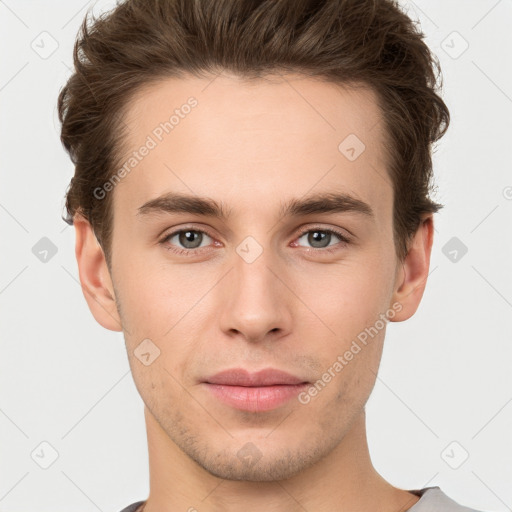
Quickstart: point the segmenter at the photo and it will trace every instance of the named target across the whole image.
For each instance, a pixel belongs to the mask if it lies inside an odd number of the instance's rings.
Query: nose
[[[220,326],[223,332],[232,337],[238,336],[250,342],[259,342],[270,339],[274,340],[289,333],[291,329],[292,318],[291,307],[292,294],[284,283],[287,281],[284,266],[281,268],[276,259],[270,257],[268,251],[264,251],[256,260],[249,263],[237,255],[234,256],[234,267],[229,275],[222,293],[224,301],[221,308]]]

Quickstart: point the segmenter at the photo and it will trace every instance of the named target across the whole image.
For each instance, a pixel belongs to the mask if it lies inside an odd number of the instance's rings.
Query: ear
[[[83,216],[77,214],[74,218],[74,224],[76,235],[75,253],[78,265],[80,281],[84,295],[90,310],[98,323],[107,329],[114,331],[122,331],[121,320],[117,308],[113,286],[103,250],[97,240],[91,225]]]
[[[395,290],[393,294],[392,304],[397,303],[401,305],[401,308],[391,320],[397,322],[406,320],[412,316],[416,311],[422,298],[428,277],[434,229],[432,213],[427,216],[423,217],[417,230],[411,242],[408,253],[404,261],[399,266],[395,283]]]

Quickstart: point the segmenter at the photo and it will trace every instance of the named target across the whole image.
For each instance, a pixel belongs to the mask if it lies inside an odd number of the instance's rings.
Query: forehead
[[[392,190],[386,170],[382,116],[375,93],[369,88],[348,88],[316,79],[293,75],[246,81],[226,74],[208,78],[168,78],[138,91],[129,104],[124,120],[128,128],[123,151],[122,163],[132,162],[114,195],[115,203],[133,211],[145,202],[166,192],[175,191],[220,198],[234,207],[252,204],[255,212],[269,205],[273,196],[301,197],[308,192],[344,191],[381,208],[390,209]]]

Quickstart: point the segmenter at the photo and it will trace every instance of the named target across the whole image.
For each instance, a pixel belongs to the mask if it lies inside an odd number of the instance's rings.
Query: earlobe
[[[74,224],[76,236],[75,253],[78,265],[79,277],[83,293],[91,312],[98,323],[107,329],[115,331],[122,331],[122,324],[117,308],[113,286],[103,250],[97,240],[90,223],[82,216],[77,214],[74,219]]]
[[[392,320],[398,322],[406,320],[412,316],[416,311],[420,303],[425,289],[429,271],[431,251],[433,242],[433,218],[431,214],[423,218],[410,244],[409,251],[405,259],[401,264],[401,268],[397,275],[392,303],[399,303],[402,307]]]

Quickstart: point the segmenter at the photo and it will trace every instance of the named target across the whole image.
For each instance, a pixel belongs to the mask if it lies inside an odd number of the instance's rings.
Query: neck
[[[167,435],[146,407],[145,409],[150,471],[150,493],[143,512],[173,512],[177,511],[202,512],[232,512],[236,511],[253,512],[264,510],[271,512],[286,510],[290,512],[316,511],[361,512],[371,510],[402,512],[408,510],[419,500],[417,496],[392,486],[375,471],[371,462],[367,442],[364,410],[351,426],[341,442],[330,454],[289,479],[263,482],[226,480],[212,475],[182,451]]]

